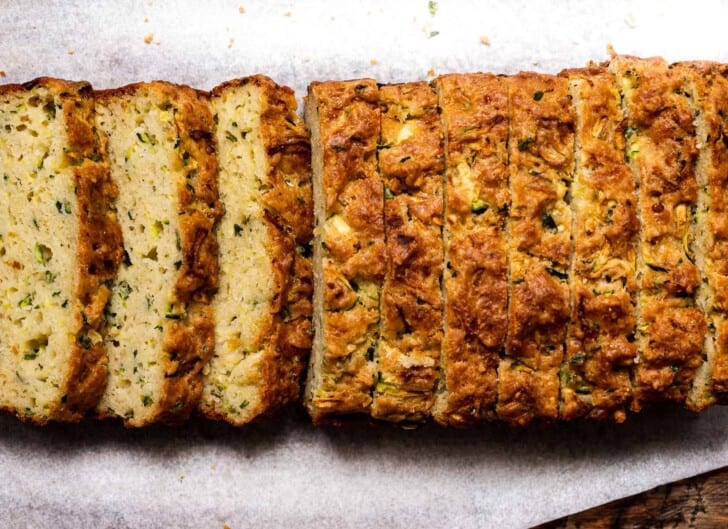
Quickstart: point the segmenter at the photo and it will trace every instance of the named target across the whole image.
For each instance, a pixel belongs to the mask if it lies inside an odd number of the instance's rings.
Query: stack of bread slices
[[[260,75],[229,81],[207,92],[159,81],[94,92],[89,85],[44,78],[25,84],[0,86],[0,289],[0,408],[32,423],[115,417],[131,427],[185,421],[192,413],[240,426],[301,398],[317,425],[361,414],[398,424],[434,420],[442,425],[469,426],[497,420],[513,425],[583,418],[618,421],[654,402],[669,401],[697,411],[728,400],[728,224],[728,66],[615,56],[609,63],[552,74],[448,74],[428,82],[381,85],[371,79],[311,83],[305,102],[305,126],[292,91]]]

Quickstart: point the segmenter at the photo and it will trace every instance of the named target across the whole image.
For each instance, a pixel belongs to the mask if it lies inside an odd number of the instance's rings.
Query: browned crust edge
[[[439,424],[463,427],[494,419],[497,396],[497,369],[504,344],[507,320],[507,256],[505,231],[510,203],[507,142],[508,138],[508,109],[507,92],[501,78],[492,74],[450,74],[436,80],[446,147],[445,214],[446,268],[444,272],[445,311],[440,385],[438,399],[433,409],[433,417]],[[478,189],[472,197],[456,189],[463,163],[471,173]]]
[[[386,256],[386,272],[381,294],[379,346],[375,357],[378,370],[378,380],[373,394],[372,417],[394,422],[421,421],[429,416],[439,375],[439,363],[442,338],[442,294],[440,286],[443,264],[443,245],[442,241],[444,156],[442,144],[442,133],[435,90],[425,82],[384,85],[380,88],[381,126],[378,162],[379,173],[385,187],[384,215]],[[412,133],[406,138],[400,138],[406,126]]]

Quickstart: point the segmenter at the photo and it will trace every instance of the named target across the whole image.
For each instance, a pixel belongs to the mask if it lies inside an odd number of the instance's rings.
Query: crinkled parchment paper
[[[275,420],[238,430],[198,419],[179,429],[159,427],[129,432],[113,422],[31,427],[8,417],[0,418],[0,523],[1,527],[194,528],[294,527],[298,529],[397,527],[526,527],[667,482],[728,464],[728,408],[714,408],[698,416],[670,408],[658,408],[630,418],[624,425],[578,423],[515,431],[496,425],[473,431],[449,431],[430,426],[411,431],[358,423],[338,429],[314,429],[299,408],[292,408]],[[0,82],[23,82],[42,75],[88,80],[100,89],[142,80],[165,79],[207,89],[229,78],[261,72],[296,89],[300,98],[309,81],[372,76],[383,82],[429,79],[440,73],[486,70],[505,74],[527,69],[550,72],[606,58],[607,43],[622,53],[665,56],[668,60],[707,59],[728,62],[724,25],[728,17],[728,3],[702,2],[699,9],[678,1],[462,2],[295,2],[244,0],[237,2],[74,2],[0,1]]]

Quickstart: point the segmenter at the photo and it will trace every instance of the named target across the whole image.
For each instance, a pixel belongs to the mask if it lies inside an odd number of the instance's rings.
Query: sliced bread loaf
[[[442,229],[443,209],[443,181],[444,162],[441,127],[435,90],[425,82],[381,86],[379,91],[382,110],[381,139],[379,149],[379,171],[385,187],[384,216],[386,248],[386,270],[381,297],[380,339],[375,355],[377,375],[372,407],[372,417],[395,422],[423,420],[429,416],[438,379],[442,331],[442,302],[441,283],[443,263]]]
[[[202,369],[214,350],[214,320],[209,301],[218,276],[217,247],[213,229],[222,209],[218,201],[217,170],[214,148],[212,115],[204,95],[192,89],[163,82],[137,84],[98,93],[97,124],[107,137],[112,177],[120,189],[116,205],[124,239],[124,261],[114,285],[108,316],[109,382],[98,408],[100,417],[121,417],[127,426],[141,426],[157,421],[173,423],[185,420],[198,403],[202,388]]]
[[[337,415],[353,413],[370,413],[374,380],[373,356],[377,346],[380,292],[385,268],[384,228],[383,224],[384,188],[377,172],[377,144],[380,132],[379,90],[374,80],[367,79],[354,81],[311,83],[305,105],[305,119],[311,133],[315,229],[313,264],[314,276],[314,340],[305,395],[306,406],[316,424]]]
[[[219,191],[226,211],[216,231],[220,249],[220,286],[213,302],[216,317],[215,352],[205,371],[205,381],[199,408],[203,415],[241,425],[269,410],[297,399],[299,395],[299,379],[311,347],[310,325],[312,282],[309,253],[313,215],[311,190],[310,145],[302,120],[296,113],[296,100],[292,91],[261,75],[227,82],[211,91],[211,104],[215,125],[219,171]]]
[[[432,416],[441,424],[466,426],[494,418],[497,395],[497,368],[505,341],[507,314],[507,257],[505,232],[510,200],[508,186],[508,108],[507,91],[502,79],[492,74],[453,74],[440,77],[435,81],[444,132],[446,165],[445,194],[445,221],[443,229],[445,264],[443,283],[444,302],[443,339],[440,384]]]
[[[2,193],[0,212],[0,286],[2,293],[0,316],[0,408],[16,414],[22,419],[41,424],[51,420],[77,421],[96,406],[106,383],[107,361],[101,331],[104,310],[110,294],[109,283],[122,256],[120,231],[110,204],[117,191],[109,178],[109,167],[94,126],[94,99],[89,84],[42,78],[23,85],[0,86],[0,189]]]

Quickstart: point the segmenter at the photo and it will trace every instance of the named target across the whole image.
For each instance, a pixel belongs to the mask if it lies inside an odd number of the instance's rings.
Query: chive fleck
[[[234,224],[234,236],[239,237],[241,236],[243,230],[242,226],[238,224]]]
[[[552,231],[557,231],[557,226],[552,216],[548,212],[544,212],[541,217],[542,226],[546,229]]]
[[[544,92],[542,91],[536,91],[533,96],[533,98],[535,101],[539,101],[543,98]]]
[[[30,306],[33,302],[33,295],[31,294],[27,294],[18,304],[19,307],[23,307]]]
[[[531,137],[527,138],[518,140],[518,147],[519,151],[523,152],[528,151],[533,144],[535,140]]]

